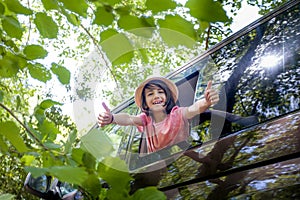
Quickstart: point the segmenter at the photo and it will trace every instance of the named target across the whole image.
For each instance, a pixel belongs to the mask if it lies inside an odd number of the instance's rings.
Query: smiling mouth
[[[163,104],[164,105],[163,101],[156,101],[152,103],[154,104],[152,105],[159,105]]]

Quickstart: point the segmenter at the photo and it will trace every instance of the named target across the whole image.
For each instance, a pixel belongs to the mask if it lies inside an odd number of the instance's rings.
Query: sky
[[[257,7],[251,6],[246,3],[246,1],[243,1],[241,10],[239,10],[237,15],[233,17],[233,23],[231,26],[233,33],[237,32],[238,31],[244,27],[248,25],[261,17],[262,16],[258,14],[259,9]]]

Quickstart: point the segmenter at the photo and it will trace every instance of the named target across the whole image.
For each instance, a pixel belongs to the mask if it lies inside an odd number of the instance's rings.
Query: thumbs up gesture
[[[214,89],[212,87],[212,81],[209,81],[205,90],[204,94],[206,102],[210,105],[213,105],[218,103],[219,101],[219,96],[218,92]]]
[[[109,124],[113,123],[113,115],[110,110],[104,102],[103,101],[102,105],[105,111],[100,113],[98,117],[98,123],[100,127],[102,127]]]

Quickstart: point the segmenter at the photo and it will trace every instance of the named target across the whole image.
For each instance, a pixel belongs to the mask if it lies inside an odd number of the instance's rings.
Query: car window
[[[190,137],[187,144],[180,144],[166,148],[159,152],[143,155],[143,135],[134,127],[110,126],[109,133],[120,135],[118,154],[128,162],[131,169],[133,169],[165,159],[184,150],[242,130],[300,109],[300,72],[299,63],[300,41],[299,34],[294,30],[300,30],[299,17],[299,6],[287,14],[282,14],[254,26],[252,30],[222,43],[209,52],[194,59],[181,69],[168,77],[175,82],[179,90],[179,98],[178,102],[180,106],[188,106],[199,99],[203,98],[204,91],[209,80],[213,80],[213,87],[220,92],[220,100],[218,104],[211,108],[212,112],[206,112],[196,117],[190,121]],[[129,107],[121,111],[136,114],[140,111],[132,101]]]
[[[199,78],[196,89],[196,95],[195,100],[202,98],[208,80],[213,80],[214,87],[220,91],[220,103],[212,109],[219,110],[241,117],[230,121],[226,117],[223,123],[219,123],[220,127],[213,127],[209,118],[205,121],[201,117],[194,121],[191,135],[200,143],[207,141],[216,137],[232,133],[260,122],[264,122],[299,109],[300,95],[300,81],[299,56],[300,47],[299,44],[299,34],[295,34],[295,30],[300,30],[299,22],[297,23],[299,16],[298,7],[293,13],[280,15],[273,19],[255,28],[255,29],[214,52],[199,62]]]
[[[135,129],[135,127],[129,126],[122,126],[114,124],[110,124],[110,125],[104,127],[104,130],[110,138],[113,143],[117,155],[122,159],[126,159],[131,146],[132,140],[132,129]],[[118,111],[119,112],[127,113],[131,115],[135,115],[136,114],[138,109],[135,105],[136,104],[131,103],[128,107],[125,107],[125,108]]]

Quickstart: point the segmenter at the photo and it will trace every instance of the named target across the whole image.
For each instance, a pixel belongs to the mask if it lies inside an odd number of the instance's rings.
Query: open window
[[[220,102],[211,109],[213,112],[204,113],[191,121],[191,137],[188,144],[183,144],[184,148],[189,148],[198,146],[213,139],[217,139],[224,136],[229,135],[287,114],[299,110],[300,106],[300,73],[299,69],[300,35],[294,30],[300,30],[299,15],[299,5],[298,5],[283,13],[276,13],[276,16],[263,18],[246,29],[229,38],[206,53],[196,58],[168,77],[177,84],[179,91],[179,106],[188,106],[202,97],[208,81],[213,79],[213,86],[220,91]],[[134,168],[147,164],[156,162],[158,160],[169,158],[173,155],[180,153],[183,148],[180,144],[146,156],[143,161],[138,153],[130,159],[131,165]],[[131,146],[144,146],[139,144],[140,133],[132,131],[134,139]]]

